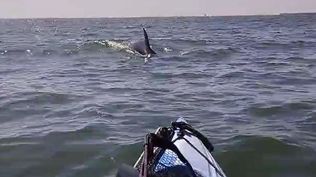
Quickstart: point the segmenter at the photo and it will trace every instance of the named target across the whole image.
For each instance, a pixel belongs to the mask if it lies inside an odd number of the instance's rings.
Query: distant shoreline
[[[250,16],[248,17],[255,16],[275,16],[298,15],[316,15],[316,12],[295,12],[291,13],[287,13],[271,14],[264,14],[244,15],[211,15],[203,14],[199,16],[198,15],[194,16],[142,16],[137,16],[123,17],[125,16],[119,17],[29,17],[21,18],[23,17],[7,18],[2,18],[0,17],[1,20],[11,20],[9,19],[16,20],[14,19],[18,20],[37,19],[128,19],[147,18],[194,18],[198,17],[202,18],[219,17],[245,17]]]
[[[304,13],[281,13],[278,15],[316,15],[316,12],[306,12]]]

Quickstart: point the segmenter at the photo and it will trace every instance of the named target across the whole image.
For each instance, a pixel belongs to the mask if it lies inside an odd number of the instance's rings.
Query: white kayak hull
[[[205,146],[202,141],[191,132],[187,130],[183,131],[175,129],[172,138],[173,143],[187,160],[192,167],[196,174],[199,174],[196,176],[209,177],[226,177],[226,176],[220,167],[211,154],[211,153]],[[160,154],[155,163],[153,169],[154,172],[158,172],[163,169],[169,167],[181,165],[184,165],[175,153],[168,149],[158,153]],[[142,155],[133,167],[138,168],[142,158]],[[181,118],[176,121],[186,123],[188,122]],[[158,129],[156,133],[160,130]],[[158,148],[155,150],[158,151]]]

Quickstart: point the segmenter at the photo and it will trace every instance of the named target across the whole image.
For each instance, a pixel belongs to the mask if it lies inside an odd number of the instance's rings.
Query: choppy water
[[[118,164],[123,163],[133,164],[141,151],[143,139],[145,134],[182,116],[205,134],[215,145],[215,157],[229,177],[297,176],[304,177],[316,176],[316,15],[284,15],[280,16],[173,18],[103,19],[50,19],[0,20],[0,177],[107,177],[113,175]],[[143,58],[109,47],[105,41],[132,41],[142,37],[141,25],[146,26],[154,49],[159,55],[145,63]]]

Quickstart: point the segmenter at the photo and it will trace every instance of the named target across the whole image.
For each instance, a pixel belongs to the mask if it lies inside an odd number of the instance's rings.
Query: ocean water
[[[0,19],[0,177],[113,177],[120,163],[134,164],[140,154],[145,134],[154,130],[159,126],[166,126],[179,117],[183,117],[195,127],[208,137],[215,147],[214,155],[228,177],[309,177],[316,176],[316,14],[303,15],[256,16],[234,17],[213,17],[94,19]],[[114,42],[125,43],[143,38],[142,26],[146,27],[152,47],[159,54],[146,61],[140,56],[126,52],[119,47],[110,45]]]

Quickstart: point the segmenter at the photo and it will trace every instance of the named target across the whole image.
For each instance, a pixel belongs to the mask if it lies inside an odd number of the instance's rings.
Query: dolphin
[[[149,57],[153,54],[157,54],[156,53],[155,51],[151,49],[148,36],[146,31],[144,27],[143,30],[144,36],[144,40],[141,40],[134,43],[132,43],[130,47],[135,51],[141,54],[142,55],[147,55],[145,56]]]

